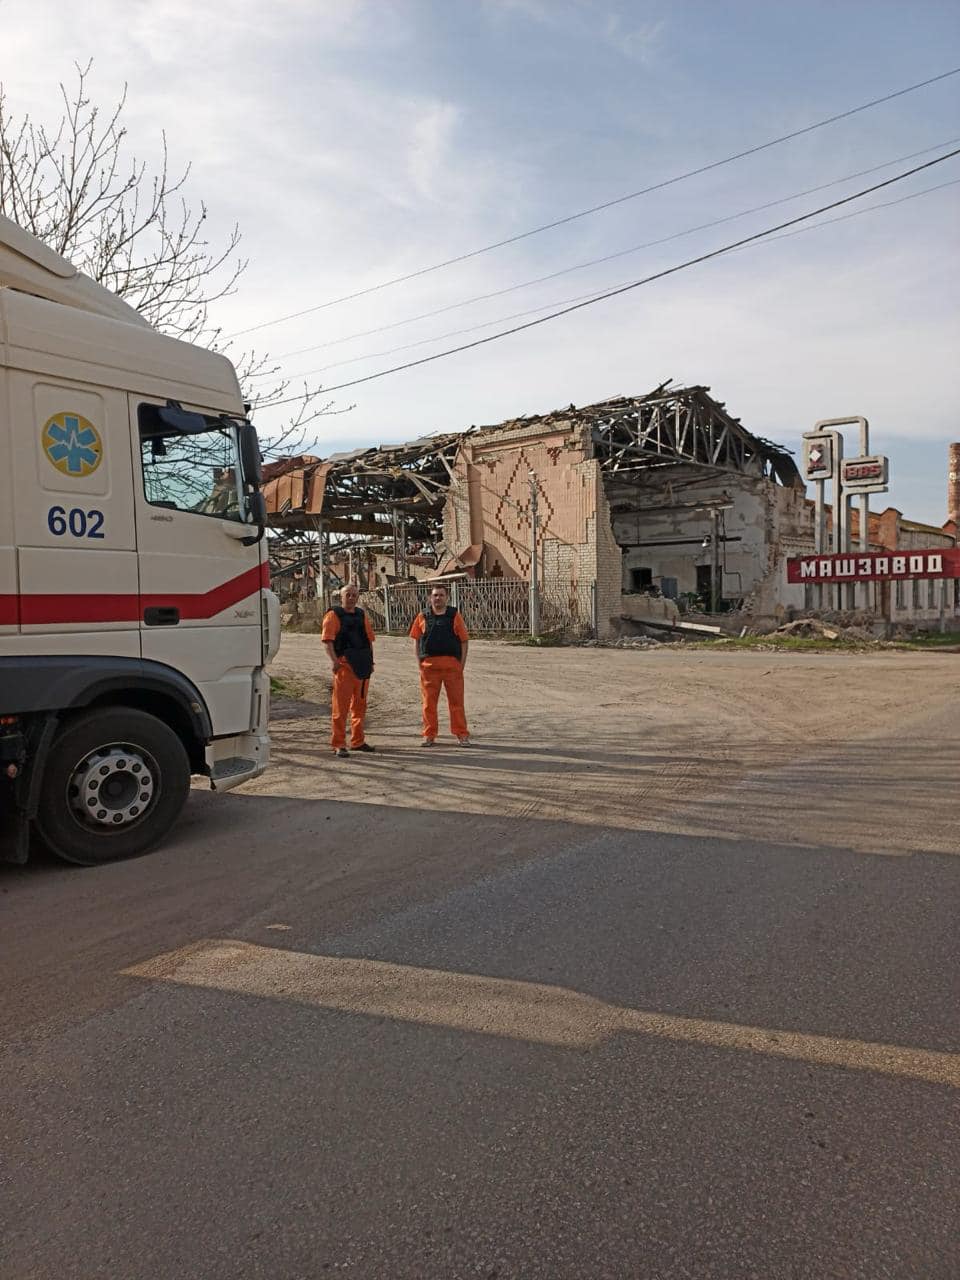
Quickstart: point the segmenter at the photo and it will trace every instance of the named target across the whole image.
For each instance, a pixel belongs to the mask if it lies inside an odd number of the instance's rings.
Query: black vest
[[[373,651],[366,633],[364,611],[357,607],[352,613],[340,606],[333,606],[333,610],[340,623],[340,629],[333,643],[335,654],[344,657],[357,677],[362,680],[369,678],[373,668]]]
[[[447,606],[444,614],[436,615],[431,608],[424,611],[425,631],[419,640],[418,653],[420,658],[442,656],[451,656],[462,661],[462,644],[454,630],[454,622],[458,612],[456,606]]]

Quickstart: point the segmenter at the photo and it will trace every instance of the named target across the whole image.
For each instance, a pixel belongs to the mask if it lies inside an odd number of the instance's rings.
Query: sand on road
[[[582,824],[763,839],[809,846],[850,847],[867,853],[956,852],[960,810],[956,782],[960,772],[960,659],[954,654],[893,651],[841,652],[722,651],[696,648],[618,649],[580,647],[541,649],[504,641],[473,641],[467,669],[467,708],[476,747],[469,752],[457,748],[441,708],[441,737],[431,751],[419,747],[419,690],[410,640],[380,636],[366,732],[378,754],[335,760],[329,746],[329,666],[317,636],[286,634],[271,672],[301,695],[274,699],[270,770],[242,792],[501,816],[556,819]]]

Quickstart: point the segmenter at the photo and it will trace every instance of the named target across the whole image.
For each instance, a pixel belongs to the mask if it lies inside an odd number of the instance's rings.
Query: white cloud
[[[443,44],[430,4],[304,0],[207,6],[184,0],[95,0],[71,7],[51,0],[4,0],[4,83],[11,107],[47,117],[57,112],[56,83],[93,55],[92,89],[108,103],[129,80],[128,139],[138,155],[155,155],[165,129],[174,167],[193,160],[192,193],[209,204],[212,239],[239,220],[251,265],[238,295],[218,311],[226,331],[246,328],[437,262],[734,150],[744,135],[753,141],[814,119],[820,111],[811,88],[771,96],[765,118],[743,123],[725,66],[686,63],[681,19],[658,4],[627,6],[547,0],[485,0],[477,49]],[[941,439],[957,435],[957,282],[936,255],[955,243],[956,195],[948,192],[701,268],[510,339],[336,394],[337,404],[358,403],[354,413],[323,422],[319,438],[335,448],[453,428],[649,389],[666,378],[707,384],[749,428],[793,443],[817,417],[866,412],[878,435]],[[251,335],[243,341],[281,353],[384,324],[757,203],[948,136],[933,118],[918,125],[902,112],[841,133],[812,135],[763,162],[750,162],[397,287]],[[618,264],[289,363],[300,370],[392,347],[645,273],[727,238],[720,229]],[[630,80],[611,48],[645,65],[631,92],[604,84],[590,97],[595,70],[581,71],[586,51]],[[709,132],[712,121],[678,116],[673,109],[695,81],[728,132]],[[400,355],[331,369],[326,382],[345,381],[403,359]],[[660,60],[679,73],[680,90],[655,79]],[[553,125],[549,113],[568,100],[576,107]],[[515,58],[501,82],[497,54]],[[558,63],[571,69],[557,97]],[[554,61],[538,61],[549,41]]]
[[[666,27],[666,19],[660,18],[635,25],[633,23],[627,24],[621,14],[613,13],[607,16],[604,27],[606,41],[625,56],[644,65],[649,65],[656,54],[661,42],[661,37]]]
[[[432,202],[442,199],[444,177],[451,169],[452,151],[461,111],[452,103],[444,102],[435,104],[424,112],[413,127],[409,161],[409,169],[414,193],[422,199]]]

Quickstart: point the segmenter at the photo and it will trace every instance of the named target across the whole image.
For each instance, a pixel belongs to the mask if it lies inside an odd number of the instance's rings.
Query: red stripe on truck
[[[179,609],[181,620],[195,620],[211,618],[269,584],[269,565],[261,564],[203,594],[153,594],[140,596],[141,609],[160,607],[175,607]]]
[[[269,584],[269,566],[264,562],[204,593],[106,594],[27,594],[16,596],[0,596],[0,623],[8,621],[16,626],[18,605],[20,625],[65,625],[128,622],[136,626],[146,608],[169,607],[179,609],[181,620],[204,620],[215,616]]]
[[[87,623],[129,622],[136,625],[139,618],[139,601],[136,595],[107,594],[99,595],[71,594],[67,595],[43,594],[31,595],[25,594],[20,596],[20,626]]]

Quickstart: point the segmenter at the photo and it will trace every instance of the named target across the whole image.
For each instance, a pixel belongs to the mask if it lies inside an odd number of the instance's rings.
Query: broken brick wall
[[[719,545],[716,552],[720,598],[772,615],[792,604],[802,608],[803,590],[786,584],[785,557],[812,550],[813,522],[801,487],[784,487],[765,477],[711,472],[699,467],[671,467],[658,486],[647,480],[641,490],[609,480],[607,494],[614,511],[613,532],[623,551],[623,591],[637,591],[646,580],[659,589],[675,587],[678,596],[704,596],[714,561],[710,504],[727,505],[718,518]]]
[[[516,423],[466,439],[458,455],[444,516],[444,542],[452,555],[462,554],[471,545],[484,547],[478,569],[482,577],[530,579],[532,543],[531,472],[535,475],[538,513],[538,564],[545,619],[552,609],[586,630],[592,626],[594,582],[606,616],[620,613],[611,601],[619,595],[619,550],[612,536],[598,464],[593,458],[587,429],[564,420],[547,423]]]

